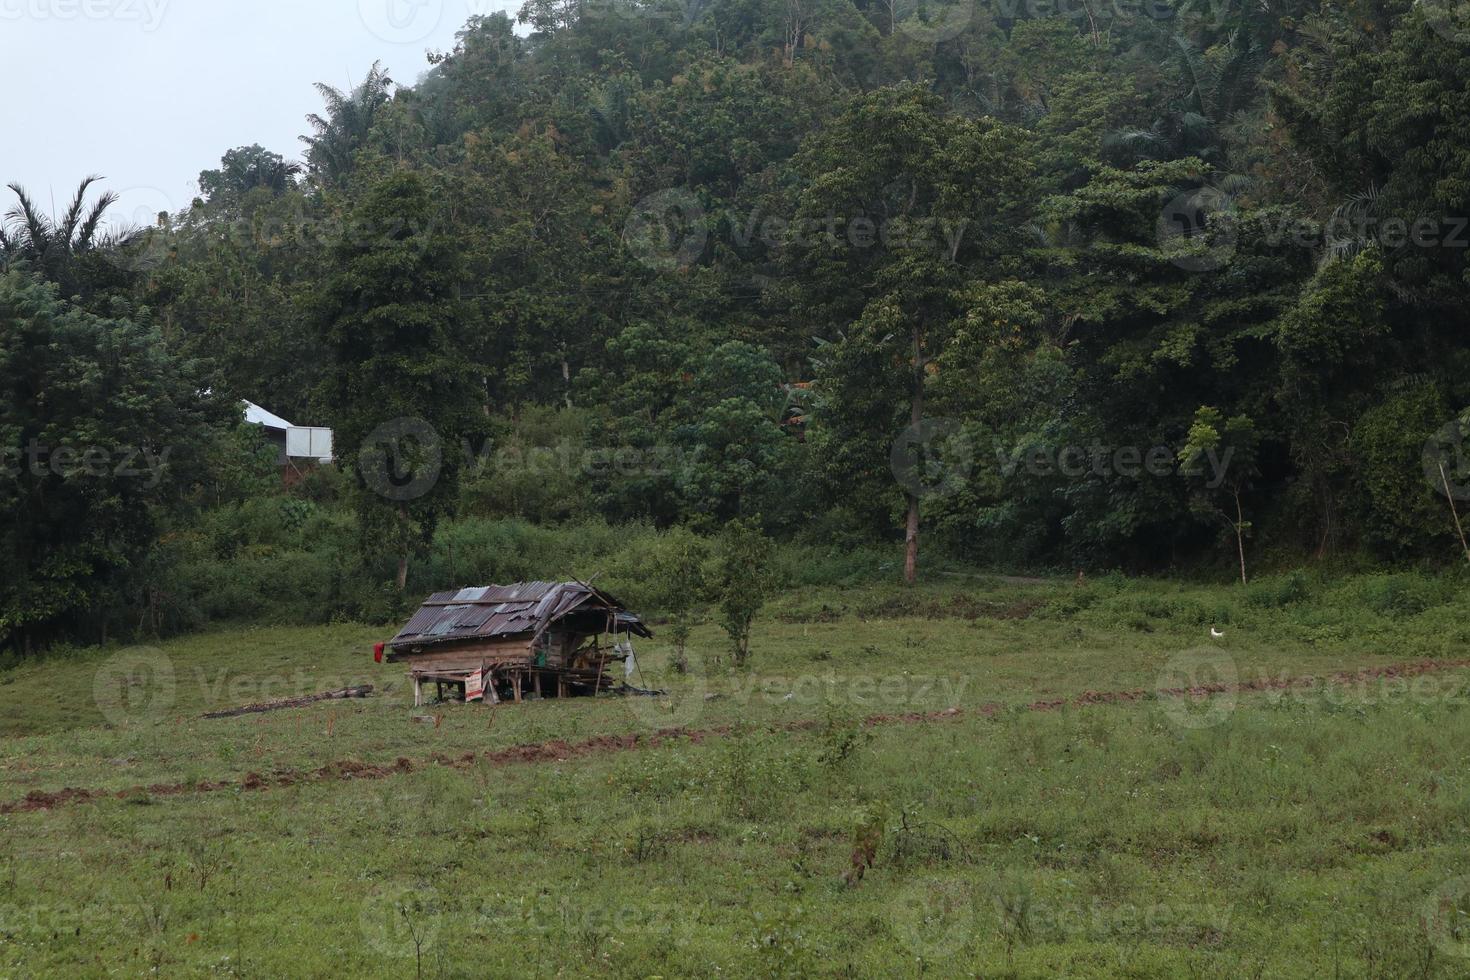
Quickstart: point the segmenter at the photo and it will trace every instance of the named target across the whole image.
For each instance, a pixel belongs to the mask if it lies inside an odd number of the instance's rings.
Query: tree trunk
[[[360,685],[323,693],[304,696],[287,698],[252,704],[236,708],[208,713],[200,717],[207,719],[216,719],[263,713],[288,708],[299,707],[324,701],[368,697],[374,690],[373,685]]]
[[[1246,563],[1244,553],[1242,524],[1243,526],[1243,514],[1238,491],[1234,494],[1237,507],[1237,519],[1234,525],[1236,535],[1242,585],[1247,585]]]
[[[916,581],[918,550],[919,518],[919,497],[911,492],[908,496],[908,507],[905,546],[904,580],[906,585],[914,585]]]
[[[908,500],[905,547],[904,582],[911,586],[916,583],[920,516],[919,486],[912,482],[920,478],[922,460],[915,458],[915,470],[907,496]],[[923,413],[923,366],[921,358],[920,333],[914,332],[914,385],[911,401],[911,430],[915,439],[919,436]],[[925,451],[920,447],[916,447],[919,452]]]
[[[1454,524],[1467,560],[1470,563],[1470,542],[1467,542],[1465,532],[1461,523],[1453,493],[1449,484],[1443,463],[1439,463],[1439,468],[1447,499],[1454,518]]]
[[[400,594],[405,591],[409,560],[408,517],[406,504],[400,502],[399,511],[401,533],[400,550],[396,580],[397,589]]]

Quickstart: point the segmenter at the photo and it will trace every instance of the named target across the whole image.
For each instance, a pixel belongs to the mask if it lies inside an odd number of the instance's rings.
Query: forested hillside
[[[1470,29],[1447,3],[1068,3],[751,0],[529,3],[519,15],[477,18],[426,64],[379,65],[352,91],[327,88],[300,148],[239,146],[200,176],[198,200],[150,228],[107,232],[105,184],[81,188],[74,208],[49,219],[16,187],[0,277],[0,432],[15,464],[0,490],[5,540],[0,630],[13,644],[65,634],[97,640],[96,620],[146,630],[188,590],[250,591],[231,582],[198,583],[241,556],[353,541],[259,574],[310,596],[315,615],[362,610],[361,590],[440,587],[480,567],[435,557],[473,519],[719,532],[735,521],[797,547],[890,550],[897,565],[939,557],[1001,568],[1194,569],[1241,579],[1252,565],[1350,556],[1381,562],[1463,563],[1455,510],[1470,511],[1470,315]],[[336,433],[340,474],[320,473],[286,494],[254,434],[234,424],[238,398]],[[156,481],[115,471],[78,484],[74,461],[36,466],[25,447],[34,443],[171,448]],[[191,611],[193,619],[252,612],[219,604]]]

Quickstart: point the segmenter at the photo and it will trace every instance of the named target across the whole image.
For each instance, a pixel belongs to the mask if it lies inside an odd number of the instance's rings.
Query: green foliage
[[[382,582],[424,583],[543,566],[528,551],[624,565],[616,547],[570,548],[521,524],[636,528],[639,541],[676,526],[709,536],[733,520],[755,521],[784,544],[775,558],[786,581],[864,580],[899,569],[887,548],[922,523],[928,575],[950,560],[997,566],[1217,570],[1225,561],[1286,564],[1301,557],[1457,561],[1450,507],[1419,480],[1414,445],[1470,401],[1470,350],[1462,341],[1470,182],[1464,52],[1449,9],[1401,3],[1360,8],[1172,9],[1165,21],[1093,8],[1058,17],[972,4],[624,0],[579,4],[534,0],[519,15],[474,16],[410,86],[413,65],[373,66],[350,91],[321,85],[301,165],[261,145],[236,146],[200,176],[200,199],[142,230],[106,230],[110,198],[85,181],[63,213],[51,217],[19,189],[0,235],[0,265],[46,277],[100,318],[148,319],[204,390],[248,398],[300,423],[335,426],[342,474],[316,473],[294,492],[329,508],[352,503],[357,548],[312,541],[339,563],[332,607],[386,615],[401,602]],[[204,462],[190,503],[225,510],[275,493],[255,449],[232,438],[191,447]],[[1096,446],[1189,464],[1212,451],[1251,457],[1219,483],[1176,472],[1036,471],[1018,460]],[[361,474],[365,440],[400,418],[415,432],[366,449],[405,476],[439,466],[428,492],[403,502],[378,495]],[[912,422],[931,420],[942,487],[909,485],[895,451]],[[160,577],[207,518],[134,563]],[[471,516],[454,550],[433,541],[457,511]],[[149,605],[204,608],[182,587]],[[492,559],[480,540],[503,537],[512,551]]]
[[[1216,408],[1205,406],[1197,410],[1184,446],[1179,452],[1180,471],[1194,486],[1193,500],[1196,510],[1219,517],[1234,533],[1238,547],[1242,585],[1247,579],[1244,541],[1253,526],[1245,517],[1242,495],[1258,473],[1258,437],[1253,421],[1242,414],[1226,420]]]
[[[88,190],[103,178],[92,176],[82,179],[67,210],[60,216],[49,216],[21,185],[12,182],[7,188],[15,197],[15,203],[0,221],[0,273],[22,265],[31,272],[57,285],[64,298],[79,296],[88,302],[104,291],[125,291],[129,281],[121,250],[136,243],[142,233],[137,229],[110,230],[104,223],[108,212],[118,201],[118,194],[108,190],[87,204]]]
[[[693,628],[695,610],[706,596],[705,568],[710,559],[710,549],[707,542],[686,529],[676,527],[660,537],[646,558],[648,570],[645,587],[651,607],[666,611],[669,618],[667,634],[675,649],[671,664],[677,672],[688,670],[686,647]]]
[[[856,755],[873,740],[872,730],[859,718],[854,717],[835,706],[829,706],[822,719],[818,730],[821,747],[815,759],[830,771],[845,771]]]
[[[1120,632],[1088,612],[1061,620],[1039,617],[978,629],[916,615],[885,622],[847,614],[827,624],[760,623],[762,664],[776,676],[806,671],[813,647],[830,647],[837,691],[852,690],[886,658],[864,659],[863,648],[919,637],[905,669],[951,678],[987,676],[964,691],[956,717],[871,725],[864,745],[833,770],[821,760],[852,707],[742,697],[747,677],[676,679],[679,692],[714,682],[724,697],[702,704],[698,738],[664,738],[655,750],[566,752],[584,739],[611,749],[645,729],[619,698],[500,708],[445,705],[439,728],[414,725],[400,665],[373,665],[370,652],[383,627],[225,629],[157,645],[179,681],[167,711],[118,724],[64,680],[108,665],[112,653],[76,651],[0,674],[6,804],[61,794],[53,809],[7,814],[0,824],[0,895],[10,907],[0,969],[19,975],[157,971],[398,975],[414,971],[416,946],[399,909],[422,929],[425,974],[523,973],[528,956],[548,975],[887,976],[897,963],[928,975],[1116,975],[1121,954],[1132,972],[1155,977],[1196,973],[1460,977],[1453,920],[1470,784],[1458,747],[1470,736],[1465,669],[1329,682],[1330,672],[1463,654],[1466,592],[1413,616],[1352,618],[1361,581],[1311,579],[1317,593],[1285,610],[1246,609],[1239,589],[1096,576],[1085,590],[1237,610],[1225,644],[1245,681],[1316,677],[1322,684],[1239,692],[1208,730],[1177,727],[1162,698],[1101,702],[1097,693],[1152,691],[1164,661],[1205,630],[1182,620],[1150,638]],[[243,718],[200,720],[200,713],[349,682],[378,684],[374,698]],[[490,840],[516,855],[526,874],[487,878],[483,864],[464,857]],[[1356,635],[1304,645],[1294,627],[1312,612],[1352,624]],[[534,743],[555,753],[552,761],[491,763]],[[1064,711],[1026,710],[1039,699],[1080,698]],[[355,761],[408,762],[373,779]],[[1079,591],[1064,580],[1035,588],[1050,597]],[[872,590],[873,600],[916,594],[889,584]],[[323,950],[322,934],[366,937]],[[81,802],[66,787],[100,793]]]
[[[354,154],[364,146],[377,115],[389,100],[389,91],[395,83],[375,61],[362,82],[347,93],[320,82],[316,88],[324,101],[326,115],[312,114],[307,117],[314,134],[300,138],[308,148],[307,161],[315,178],[326,185],[343,183],[354,168]],[[227,158],[226,169],[232,166]]]
[[[293,188],[302,168],[299,164],[289,163],[281,155],[267,150],[258,144],[228,150],[222,158],[220,169],[201,171],[198,183],[205,200],[214,204],[218,198],[239,198],[259,188],[278,194]]]
[[[750,642],[752,623],[775,585],[771,573],[772,544],[753,522],[735,521],[729,524],[722,535],[707,577],[716,599],[720,625],[730,640],[735,667],[746,667],[750,656]]]
[[[0,443],[4,449],[4,473],[0,477],[0,562],[0,635],[7,644],[26,649],[72,630],[94,641],[104,635],[120,604],[136,609],[144,587],[139,568],[160,529],[187,506],[196,483],[206,479],[208,456],[232,409],[225,399],[202,394],[200,365],[171,356],[147,317],[115,302],[115,315],[103,318],[61,300],[55,288],[19,272],[0,273],[0,374],[5,380],[0,408]]]
[[[1282,576],[1259,579],[1251,585],[1246,595],[1247,604],[1256,608],[1284,608],[1306,600],[1311,597],[1311,587],[1305,575],[1300,571],[1295,571]]]
[[[741,730],[730,738],[714,763],[713,781],[728,812],[739,818],[765,820],[778,813],[792,795],[804,789],[810,780],[810,756],[766,732]]]
[[[554,523],[582,517],[592,509],[587,478],[601,468],[615,468],[616,460],[597,452],[588,442],[588,412],[561,406],[527,406],[518,417],[494,428],[479,446],[469,446],[474,461],[463,478],[462,509],[467,515],[517,518],[535,523]]]
[[[1456,594],[1453,583],[1436,581],[1425,576],[1406,573],[1366,576],[1353,583],[1350,594],[1375,614],[1393,619],[1413,617],[1433,607],[1453,600]]]
[[[1358,468],[1357,480],[1366,499],[1365,532],[1375,544],[1397,557],[1443,549],[1452,542],[1451,516],[1442,491],[1430,479],[1425,470],[1425,446],[1450,416],[1446,399],[1437,385],[1423,384],[1397,392],[1368,410],[1357,420],[1350,445]]]
[[[333,371],[322,395],[333,424],[339,464],[360,477],[356,506],[364,555],[386,552],[398,558],[398,587],[404,589],[409,555],[431,540],[437,522],[456,507],[464,458],[459,448],[482,430],[483,393],[477,389],[474,365],[465,358],[466,337],[455,299],[457,266],[453,248],[437,227],[428,186],[414,173],[400,170],[377,183],[353,213],[350,228],[333,250],[337,266],[318,303],[323,345],[333,354]]]
[[[833,2],[793,6],[731,0],[700,9],[623,0],[580,7],[532,2],[520,14],[535,36],[518,37],[506,16],[474,17],[414,86],[395,86],[380,65],[351,93],[321,87],[327,110],[311,119],[307,180],[262,147],[232,149],[202,183],[206,197],[179,220],[148,291],[189,353],[222,351],[221,384],[298,418],[333,416],[334,395],[314,404],[302,394],[330,389],[337,362],[307,330],[322,282],[347,282],[334,228],[358,226],[374,189],[410,170],[443,202],[431,220],[454,254],[454,313],[442,315],[495,438],[458,499],[473,513],[556,522],[594,518],[707,528],[759,513],[767,532],[864,546],[891,540],[911,503],[943,555],[1013,564],[1148,567],[1214,562],[1223,502],[1240,532],[1287,554],[1371,549],[1391,559],[1433,552],[1419,516],[1400,529],[1389,496],[1360,482],[1353,426],[1400,385],[1428,376],[1452,404],[1470,399],[1468,357],[1423,309],[1448,297],[1461,250],[1396,246],[1379,232],[1321,226],[1336,216],[1412,219],[1459,214],[1455,177],[1434,183],[1438,160],[1454,163],[1451,53],[1415,13],[1375,12],[1375,44],[1337,10],[1267,17],[1242,9],[1215,20],[1181,9],[1163,31],[1146,17],[1015,18],[979,7],[951,26],[941,12]],[[1180,454],[1201,404],[1253,422],[1257,465],[1242,505],[1173,474],[1037,473],[1010,464],[1017,449],[1101,446]],[[942,492],[910,501],[892,473],[890,452],[914,413],[944,420],[962,461]],[[1174,234],[1172,202],[1216,201],[1205,235]],[[407,537],[423,542],[435,520],[412,518]],[[1361,79],[1381,75],[1394,93],[1367,91]],[[368,537],[399,539],[403,530],[374,525]],[[1414,121],[1434,117],[1437,129],[1420,140]]]
[[[801,307],[826,336],[817,364],[814,442],[827,497],[857,508],[865,524],[875,522],[903,499],[911,538],[906,575],[916,561],[920,488],[896,484],[888,468],[889,450],[906,426],[924,419],[927,385],[948,344],[967,322],[994,318],[992,281],[1002,278],[1020,240],[1015,227],[1029,190],[1031,144],[1024,131],[988,119],[963,120],[945,116],[939,98],[915,86],[900,86],[859,98],[829,128],[803,145],[795,165],[803,186],[791,241],[791,267],[802,283]]]

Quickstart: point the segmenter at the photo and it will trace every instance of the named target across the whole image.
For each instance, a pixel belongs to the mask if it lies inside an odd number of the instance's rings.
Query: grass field
[[[721,663],[718,630],[696,630],[691,676],[670,675],[659,639],[640,647],[641,681],[671,697],[413,708],[400,666],[372,664],[370,650],[387,627],[222,630],[160,645],[53,657],[0,675],[0,975],[509,976],[1470,976],[1470,599],[1462,579],[1391,575],[1332,580],[1292,575],[1234,589],[1104,579],[1085,584],[965,579],[912,591],[874,587],[806,592],[777,599],[758,622],[752,670],[735,674]],[[205,711],[351,684],[377,684],[377,697],[240,718],[200,720]],[[1208,697],[1157,693],[1213,684]]]

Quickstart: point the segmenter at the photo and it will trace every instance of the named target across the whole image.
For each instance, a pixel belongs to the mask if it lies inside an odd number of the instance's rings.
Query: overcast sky
[[[396,81],[411,84],[427,67],[425,51],[450,49],[456,33],[471,15],[519,9],[519,0],[0,0],[0,59],[10,83],[0,102],[0,185],[19,181],[47,210],[62,211],[80,178],[96,172],[108,178],[103,186],[124,194],[112,220],[147,225],[158,211],[185,208],[197,192],[197,173],[216,166],[225,149],[254,143],[299,160],[306,115],[322,105],[311,83],[321,80],[343,89],[361,80],[374,60],[382,61]]]

